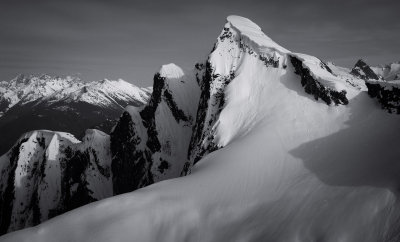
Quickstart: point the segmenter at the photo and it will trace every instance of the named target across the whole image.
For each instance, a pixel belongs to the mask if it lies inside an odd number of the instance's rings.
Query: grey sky
[[[370,65],[383,64],[400,60],[400,23],[399,18],[400,0],[363,1],[359,0],[336,1],[328,0],[277,1],[257,0],[228,1],[188,0],[143,1],[127,0],[80,1],[76,0],[0,0],[0,80],[8,80],[20,73],[33,74],[44,73],[64,75],[80,73],[82,78],[89,80],[121,78],[142,86],[151,86],[153,75],[162,64],[173,62],[185,68],[191,68],[196,61],[204,59],[210,51],[215,40],[224,25],[226,16],[234,14],[249,18],[258,24],[267,35],[286,48],[296,52],[311,54],[326,60],[331,60],[342,66],[352,66],[358,58],[364,58]]]

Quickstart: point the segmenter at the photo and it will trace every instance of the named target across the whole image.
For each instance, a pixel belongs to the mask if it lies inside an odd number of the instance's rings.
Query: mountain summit
[[[1,227],[4,233],[47,220],[51,210],[54,215],[98,199],[95,194],[112,193],[117,196],[80,208],[38,226],[3,236],[4,241],[151,241],[398,241],[400,237],[398,230],[400,214],[398,202],[399,173],[398,158],[400,154],[397,143],[400,138],[400,115],[390,114],[377,105],[377,101],[368,96],[366,81],[344,69],[309,55],[292,52],[280,46],[265,35],[255,23],[243,17],[230,16],[207,59],[196,64],[193,70],[185,71],[173,64],[164,65],[154,76],[153,93],[145,105],[137,107],[128,106],[109,136],[94,135],[101,138],[90,138],[98,131],[89,131],[89,137],[80,142],[64,138],[64,145],[55,146],[39,137],[40,142],[25,136],[5,155],[1,157]],[[49,196],[41,187],[46,185],[45,180],[30,177],[41,177],[41,164],[61,164],[62,172],[53,172],[55,181],[52,197],[64,194],[61,199],[47,207],[45,202]],[[46,137],[57,140],[66,135],[46,132]],[[35,184],[33,191],[28,193],[19,184]],[[30,172],[21,180],[18,174],[21,170]],[[40,154],[38,159],[28,154]],[[66,210],[52,210],[55,206]],[[117,194],[134,191],[124,195]]]

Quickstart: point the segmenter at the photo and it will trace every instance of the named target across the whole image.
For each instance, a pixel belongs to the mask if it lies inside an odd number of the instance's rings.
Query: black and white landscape
[[[399,202],[400,172],[400,61],[374,67],[356,56],[353,68],[346,68],[310,55],[287,49],[267,36],[256,23],[244,17],[229,15],[210,53],[190,69],[182,68],[172,63],[163,65],[154,75],[152,87],[142,88],[121,80],[84,81],[77,77],[21,76],[0,83],[0,224],[1,241],[297,241],[400,241],[400,206]]]
[[[122,80],[105,80],[90,82],[84,82],[78,78],[68,77],[52,77],[47,75],[35,76],[28,76],[20,75],[10,81],[6,81],[0,82],[0,131],[1,135],[0,146],[0,153],[3,154],[15,143],[21,134],[29,131],[39,129],[62,130],[70,133],[79,138],[83,137],[84,133],[87,128],[95,128],[108,133],[115,124],[121,113],[127,105],[140,106],[147,102],[150,96],[151,88],[139,88],[129,83]]]

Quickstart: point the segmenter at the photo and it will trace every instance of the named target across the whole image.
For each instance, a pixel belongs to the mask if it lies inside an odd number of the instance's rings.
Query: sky
[[[372,65],[385,64],[400,60],[400,41],[399,0],[348,0],[344,1],[320,0],[287,1],[249,0],[235,1],[219,0],[167,0],[161,1],[111,0],[0,0],[0,80],[10,80],[20,73],[28,74],[77,75],[85,80],[116,79],[120,78],[140,86],[150,86],[155,72],[159,70],[160,66],[172,62],[186,69],[191,69],[197,61],[205,60],[224,25],[228,15],[234,14],[249,18],[260,26],[267,35],[284,47],[292,51],[310,54],[342,66],[351,67],[360,57]]]

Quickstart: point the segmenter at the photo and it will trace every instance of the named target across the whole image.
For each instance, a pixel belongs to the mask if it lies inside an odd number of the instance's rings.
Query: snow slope
[[[230,16],[208,61],[199,67],[204,77],[200,80],[201,94],[191,144],[192,151],[191,161],[193,166],[188,176],[161,182],[131,193],[114,197],[82,207],[35,227],[1,237],[0,241],[250,241],[399,241],[400,207],[398,203],[399,171],[398,158],[400,154],[397,143],[400,138],[400,116],[386,113],[365,93],[365,85],[356,78],[349,82],[338,69],[329,71],[323,63],[315,58],[290,52],[278,46],[262,33],[257,25],[242,17]],[[336,100],[338,94],[343,94],[348,104],[325,101]],[[200,157],[196,164],[193,157]]]

